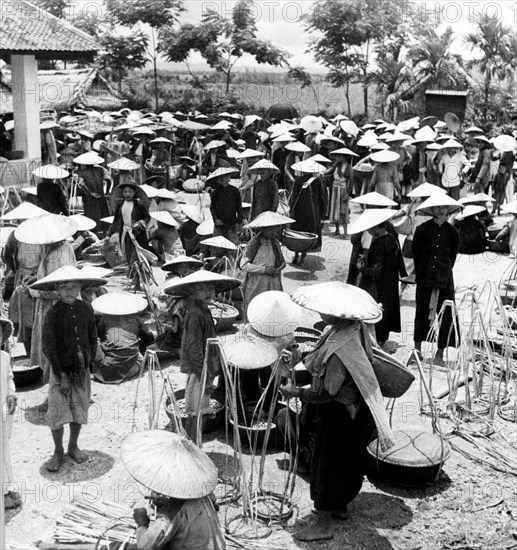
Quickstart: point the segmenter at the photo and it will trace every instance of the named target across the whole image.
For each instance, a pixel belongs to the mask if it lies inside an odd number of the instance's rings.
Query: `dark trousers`
[[[372,439],[375,430],[371,414],[366,404],[362,404],[355,418],[352,419],[345,405],[335,401],[318,405],[319,419],[311,464],[310,483],[310,493],[316,509],[323,511],[330,511],[342,509],[357,496],[362,486],[366,464],[367,446]]]
[[[420,342],[427,341],[431,327],[429,319],[429,305],[433,289],[432,288],[417,284],[416,291],[416,306],[414,330],[414,342]],[[457,339],[454,330],[452,323],[452,311],[448,307],[443,316],[438,337],[438,348],[443,349],[449,346],[454,347]],[[446,288],[440,290],[436,312],[436,315],[438,315],[445,300],[450,300],[454,301],[454,288],[452,284]]]

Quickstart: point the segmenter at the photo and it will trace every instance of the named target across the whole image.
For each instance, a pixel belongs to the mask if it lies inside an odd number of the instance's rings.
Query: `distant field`
[[[274,103],[288,103],[296,107],[301,116],[312,113],[323,112],[330,116],[340,113],[348,114],[346,100],[343,88],[333,88],[321,75],[313,76],[313,88],[307,87],[302,89],[298,83],[289,81],[284,75],[276,73],[261,73],[250,72],[236,74],[230,88],[230,93],[240,101],[254,105],[259,109],[267,110]],[[159,77],[160,92],[166,108],[184,96],[194,97],[206,95],[207,91],[202,91],[192,88],[188,82],[188,76],[183,73],[177,73],[162,71]],[[353,83],[350,88],[350,97],[351,111],[353,115],[360,114],[364,111],[363,103],[362,86]],[[140,74],[137,78],[139,85],[143,87],[150,102],[152,97],[152,81],[149,74]],[[212,93],[218,96],[225,96],[225,86],[223,82],[205,82],[206,88]],[[371,116],[376,112],[374,91],[370,89],[370,100],[369,111]],[[195,75],[202,79],[206,75],[201,73]]]

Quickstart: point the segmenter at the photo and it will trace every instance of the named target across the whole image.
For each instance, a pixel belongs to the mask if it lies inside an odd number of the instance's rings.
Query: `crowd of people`
[[[372,347],[384,348],[392,333],[401,332],[400,296],[409,284],[416,284],[414,347],[422,359],[422,343],[430,339],[436,318],[441,317],[433,363],[445,365],[444,349],[459,342],[451,309],[441,307],[455,298],[453,270],[458,253],[481,254],[490,244],[487,234],[501,210],[514,217],[493,236],[515,254],[517,238],[514,168],[517,140],[510,134],[488,138],[480,128],[452,129],[435,117],[414,118],[395,125],[379,119],[359,127],[344,115],[267,121],[255,116],[221,113],[211,121],[199,113],[142,113],[125,110],[109,114],[110,131],[85,129],[86,114],[67,115],[66,122],[46,121],[41,124],[42,165],[34,171],[34,184],[24,191],[26,201],[2,217],[14,225],[1,254],[5,267],[4,297],[10,320],[1,319],[4,346],[12,331],[49,384],[47,417],[55,447],[46,469],[57,473],[64,459],[64,425],[71,426],[67,453],[78,463],[86,459],[77,442],[90,404],[91,378],[100,383],[119,383],[139,375],[146,348],[178,358],[185,377],[186,433],[192,442],[200,441],[204,420],[211,414],[210,393],[220,365],[207,356],[208,344],[216,335],[212,307],[224,295],[240,307],[245,326],[242,342],[273,347],[285,374],[261,363],[261,374],[243,379],[242,400],[258,398],[270,376],[282,376],[281,392],[285,399],[297,398],[303,403],[300,468],[311,475],[311,496],[319,516],[316,525],[296,534],[303,541],[333,538],[332,520],[347,518],[347,506],[361,490],[367,444],[376,436],[385,449],[394,443],[371,360]],[[196,548],[224,548],[214,508],[205,491],[196,491],[196,505],[173,489],[161,493],[165,538],[149,540],[147,513],[137,507],[138,549],[161,548],[175,537],[188,549],[190,507],[210,526],[197,535]],[[288,262],[304,267],[308,255],[322,250],[325,221],[335,228],[334,237],[349,240],[350,258],[346,280],[300,287],[291,297],[283,292],[282,273]],[[319,313],[326,328],[314,350],[303,359],[311,381],[310,389],[295,387],[287,375],[300,359],[294,340],[295,303]],[[1,353],[7,415],[12,415],[16,406],[8,354]],[[138,293],[108,292],[103,287],[113,270],[128,274],[128,287]],[[163,292],[152,295],[153,266],[160,266],[167,276]],[[6,480],[12,480],[8,446],[3,444]],[[155,315],[154,333],[142,317],[149,308]],[[13,138],[3,126],[3,144]],[[277,421],[289,433],[289,418]],[[352,204],[361,214],[351,219]],[[259,360],[250,353],[245,361]]]

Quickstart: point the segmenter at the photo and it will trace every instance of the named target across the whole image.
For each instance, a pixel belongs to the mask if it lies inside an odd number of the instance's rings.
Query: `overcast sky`
[[[289,52],[291,65],[302,65],[312,72],[323,70],[306,51],[310,37],[300,20],[302,15],[312,12],[315,3],[311,0],[259,0],[255,2],[256,20],[259,37],[270,41]],[[503,20],[504,24],[517,30],[517,1],[511,0],[490,1],[486,0],[459,1],[441,0],[414,0],[406,2],[406,18],[410,23],[418,18],[438,17],[440,21],[439,29],[451,24],[458,37],[454,45],[454,51],[468,57],[472,55],[463,42],[462,37],[472,29],[476,17],[482,13],[495,14]],[[185,6],[187,10],[181,17],[182,22],[199,22],[204,11],[213,9],[229,18],[235,1],[207,0],[185,0]],[[243,59],[237,64],[239,68],[254,68],[271,71],[271,67],[257,65],[252,58]],[[191,60],[200,69],[203,61],[199,55],[193,55]]]

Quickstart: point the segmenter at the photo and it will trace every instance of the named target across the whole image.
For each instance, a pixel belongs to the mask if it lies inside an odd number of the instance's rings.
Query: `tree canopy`
[[[160,30],[160,49],[166,56],[169,61],[188,63],[188,59],[191,52],[199,52],[211,68],[221,72],[225,75],[226,85],[226,92],[228,93],[234,66],[245,54],[252,55],[259,64],[268,64],[274,66],[281,66],[285,64],[287,59],[287,53],[275,46],[270,42],[258,38],[254,15],[252,0],[239,0],[235,5],[230,19],[225,18],[215,10],[206,10],[199,25],[185,24],[176,29],[168,24]]]

